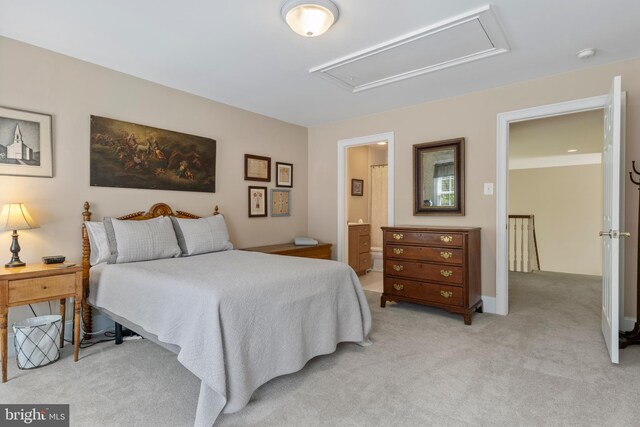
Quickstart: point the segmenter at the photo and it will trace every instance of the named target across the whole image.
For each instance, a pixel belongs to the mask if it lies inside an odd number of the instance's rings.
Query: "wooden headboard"
[[[84,339],[89,339],[92,331],[92,324],[91,307],[86,303],[89,292],[89,284],[90,254],[91,252],[88,233],[85,224],[86,221],[91,221],[90,203],[85,201],[82,215],[83,219],[82,228],[82,265],[83,269],[82,274],[84,294],[83,303],[83,320],[85,332]],[[140,211],[117,217],[120,220],[145,220],[163,216],[173,216],[179,218],[186,218],[197,219],[201,217],[184,211],[176,210],[174,211],[170,206],[165,203],[157,203],[150,207],[148,211]],[[217,204],[214,209],[213,215],[219,215],[219,209]]]

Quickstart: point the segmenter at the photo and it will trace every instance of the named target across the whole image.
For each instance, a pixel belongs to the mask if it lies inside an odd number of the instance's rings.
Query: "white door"
[[[623,212],[621,205],[623,201],[621,197],[624,150],[622,135],[622,123],[623,111],[621,87],[621,76],[614,78],[604,111],[604,148],[603,152],[604,208],[602,239],[603,268],[602,305],[602,330],[611,359],[614,364],[619,362],[619,331],[620,295],[623,278],[621,270],[621,246],[620,238],[621,216]]]

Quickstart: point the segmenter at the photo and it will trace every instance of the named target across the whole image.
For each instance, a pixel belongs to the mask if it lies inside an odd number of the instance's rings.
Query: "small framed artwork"
[[[248,186],[248,217],[267,217],[267,202],[268,204],[267,195],[267,187]]]
[[[293,168],[293,164],[286,163],[276,162],[276,187],[283,187],[292,188]]]
[[[271,216],[274,217],[291,216],[290,205],[291,201],[290,196],[290,190],[271,189]]]
[[[354,196],[363,196],[363,193],[364,181],[360,179],[352,179],[351,182],[351,195]]]
[[[52,158],[52,116],[38,113],[0,107],[0,175],[9,175],[43,177],[53,177]]]
[[[244,169],[245,175],[244,180],[259,181],[271,182],[271,158],[249,154],[245,154],[245,162]]]

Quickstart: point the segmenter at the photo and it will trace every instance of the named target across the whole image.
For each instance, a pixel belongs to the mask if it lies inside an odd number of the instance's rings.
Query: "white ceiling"
[[[93,1],[81,0],[0,0],[0,35],[12,38],[214,100],[296,124],[314,126],[544,76],[640,56],[640,0],[492,0],[492,7],[510,45],[510,52],[355,94],[309,73],[309,69],[487,4],[487,0],[397,0],[334,0],[340,9],[340,19],[324,36],[304,39],[291,31],[279,16],[283,0],[210,1],[126,0]],[[586,47],[598,48],[596,58],[577,60],[574,53]]]

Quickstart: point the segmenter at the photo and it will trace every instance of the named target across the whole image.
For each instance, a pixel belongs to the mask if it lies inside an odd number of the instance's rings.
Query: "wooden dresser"
[[[384,236],[384,291],[381,298],[381,307],[385,307],[387,301],[405,301],[442,308],[455,313],[464,314],[464,324],[471,325],[473,311],[482,312],[481,285],[481,263],[480,228],[464,227],[435,227],[399,226],[397,227],[382,227]]]
[[[355,271],[359,275],[363,275],[371,266],[370,241],[370,224],[349,224],[349,239],[348,243],[349,247],[349,255],[348,259],[349,264]]]
[[[264,246],[247,248],[242,248],[242,250],[260,252],[272,254],[294,256],[311,258],[326,259],[331,260],[331,249],[332,245],[328,243],[320,243],[314,246],[297,246],[292,243],[287,243],[285,244],[281,244]]]

